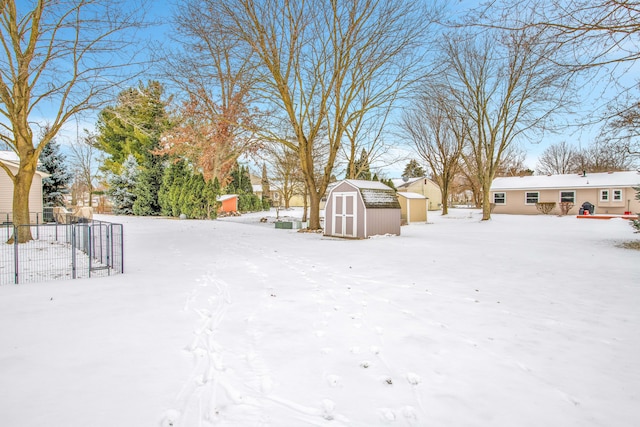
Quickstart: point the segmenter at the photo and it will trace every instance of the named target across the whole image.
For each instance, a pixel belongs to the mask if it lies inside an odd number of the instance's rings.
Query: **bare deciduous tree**
[[[191,163],[202,171],[206,180],[217,178],[223,187],[228,183],[230,171],[240,156],[258,148],[261,142],[253,136],[252,130],[257,112],[251,107],[253,100],[251,92],[253,82],[252,53],[232,34],[226,33],[223,18],[214,7],[209,7],[207,2],[181,2],[174,20],[175,31],[174,37],[181,48],[166,55],[166,75],[186,96],[181,109],[177,126],[164,137],[165,152],[188,158]]]
[[[459,170],[465,135],[460,116],[455,109],[455,104],[446,98],[446,90],[435,85],[429,85],[423,89],[415,101],[413,108],[406,111],[402,119],[403,127],[414,146],[418,154],[429,166],[433,173],[433,177],[439,185],[442,192],[442,215],[448,215],[450,189]]]
[[[580,166],[577,164],[578,158],[578,152],[575,148],[565,141],[549,146],[543,151],[538,160],[537,170],[539,174],[550,175],[575,173]]]
[[[320,201],[331,179],[338,154],[349,129],[355,129],[352,125],[363,116],[393,100],[397,91],[405,87],[411,79],[415,64],[420,61],[420,42],[426,35],[427,25],[432,16],[424,12],[423,2],[404,0],[390,2],[375,0],[334,1],[312,0],[301,2],[274,0],[256,2],[249,0],[206,0],[197,4],[205,6],[217,19],[217,25],[222,25],[225,36],[233,36],[246,47],[246,56],[252,59],[261,102],[270,106],[295,137],[294,141],[264,130],[261,137],[281,143],[297,153],[310,201],[310,229],[320,229]],[[314,163],[318,144],[327,144],[328,152],[322,165]]]
[[[44,0],[30,1],[0,0],[0,133],[0,139],[20,157],[20,166],[16,174],[3,167],[14,183],[13,216],[15,224],[29,224],[29,192],[40,152],[60,131],[64,124],[77,114],[98,107],[113,88],[132,76],[122,74],[123,67],[135,66],[135,59],[131,54],[132,37],[127,31],[142,25],[140,10],[134,2],[113,0]],[[17,239],[21,244],[32,239],[30,227],[19,227]],[[34,131],[36,127],[47,130],[38,141],[34,141]],[[50,113],[46,123],[38,120],[41,115]]]
[[[71,145],[71,161],[75,176],[74,181],[74,185],[78,188],[86,189],[88,193],[88,206],[93,207],[93,200],[94,184],[99,176],[98,169],[96,163],[96,155],[98,150],[95,146],[95,142],[96,136],[86,131],[82,138]]]
[[[446,38],[444,49],[445,78],[455,103],[465,117],[467,148],[464,160],[476,171],[476,178],[482,192],[483,221],[490,219],[490,186],[510,147],[546,125],[552,114],[565,104],[563,97],[566,92],[566,73],[553,66],[552,59],[557,52],[554,45],[547,43],[536,28],[507,32],[493,30],[480,33],[460,33]]]

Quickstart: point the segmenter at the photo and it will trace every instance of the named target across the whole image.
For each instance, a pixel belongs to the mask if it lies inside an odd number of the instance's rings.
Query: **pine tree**
[[[270,206],[271,195],[270,191],[270,187],[267,172],[266,165],[267,164],[263,163],[262,170],[262,178],[261,182],[262,186],[262,198],[263,206]]]
[[[149,152],[144,157],[146,161],[142,166],[140,174],[138,178],[138,185],[136,188],[136,200],[133,209],[135,215],[158,215],[162,212],[159,200],[159,192],[162,185],[162,181],[164,170],[162,157],[153,154]]]
[[[119,174],[109,173],[108,178],[109,188],[106,194],[110,197],[113,207],[114,214],[124,214],[129,215],[134,213],[133,208],[135,201],[135,190],[139,173],[137,161],[133,155],[129,155],[122,165],[122,172]]]
[[[371,172],[368,158],[368,154],[365,148],[363,148],[361,154],[360,158],[356,161],[354,166],[356,175],[355,179],[364,180],[372,180],[372,176]]]
[[[405,167],[404,171],[402,175],[403,178],[415,178],[424,177],[426,174],[424,170],[415,159],[411,159]]]
[[[68,171],[66,163],[66,158],[60,151],[60,147],[55,139],[44,146],[39,158],[40,165],[37,169],[50,175],[42,180],[43,202],[45,207],[65,206],[65,195],[69,193],[68,188],[72,178],[72,174]]]

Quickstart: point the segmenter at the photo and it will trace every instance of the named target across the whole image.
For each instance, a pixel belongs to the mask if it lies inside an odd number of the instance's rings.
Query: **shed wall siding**
[[[13,209],[13,183],[3,168],[0,172],[0,213],[10,213]],[[42,177],[35,173],[32,183],[29,195],[29,211],[42,214],[43,210],[42,187]],[[14,173],[18,171],[14,168],[10,167]]]
[[[365,237],[388,234],[400,235],[401,221],[401,214],[399,209],[368,209],[366,215],[366,226],[367,228]]]

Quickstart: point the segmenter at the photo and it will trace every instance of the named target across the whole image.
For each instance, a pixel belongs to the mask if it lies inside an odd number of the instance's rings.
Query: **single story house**
[[[492,184],[490,197],[494,213],[519,214],[539,214],[536,203],[556,203],[555,207],[551,213],[561,213],[558,204],[562,202],[568,202],[574,204],[568,214],[578,214],[583,203],[588,202],[595,206],[595,213],[620,215],[630,212],[634,214],[640,212],[640,201],[636,199],[636,191],[634,187],[640,186],[640,173],[636,171],[624,171],[620,172],[568,174],[558,175],[538,175],[518,177],[503,177],[495,178]]]
[[[409,224],[418,222],[427,223],[428,203],[429,203],[428,198],[420,194],[409,192],[397,192],[398,201],[399,201],[401,209],[401,216],[402,224]]]
[[[396,192],[388,186],[377,181],[353,180],[344,180],[332,186],[328,194],[325,209],[325,220],[324,235],[331,236],[357,238],[363,239],[371,236],[389,234],[400,235],[401,221],[401,211]]]
[[[408,192],[420,194],[428,199],[428,210],[439,210],[442,205],[442,192],[438,184],[432,180],[426,177],[421,177],[419,178],[411,178],[405,181],[404,179],[394,179],[392,181],[398,192]]]
[[[13,203],[13,182],[5,170],[0,167],[0,221],[12,221]],[[31,221],[35,223],[37,220],[42,221],[43,209],[43,201],[42,180],[50,175],[36,170],[32,183],[29,195],[29,210],[31,213]],[[19,166],[19,158],[12,152],[2,151],[0,154],[0,162],[9,168],[14,174],[17,173]]]

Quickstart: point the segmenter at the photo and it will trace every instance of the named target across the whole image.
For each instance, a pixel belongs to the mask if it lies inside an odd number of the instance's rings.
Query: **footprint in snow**
[[[339,386],[341,381],[341,377],[340,376],[331,374],[332,375],[327,375],[326,380],[330,387],[334,387],[334,388]]]
[[[408,406],[404,406],[401,410],[402,414],[405,418],[406,419],[411,422],[412,420],[413,422],[417,421],[417,414],[415,409],[411,406],[407,405]]]
[[[421,380],[420,376],[414,373],[410,372],[406,374],[405,377],[410,384],[416,386],[419,384],[420,384]]]
[[[327,420],[331,420],[335,419],[333,414],[335,409],[335,404],[332,400],[328,399],[323,399],[322,402],[322,408],[323,418]]]
[[[394,411],[389,408],[379,408],[378,410],[378,414],[381,421],[386,422],[393,422],[396,420],[396,416],[394,412]]]
[[[160,427],[172,427],[177,426],[180,416],[180,412],[176,410],[171,409],[166,411],[160,423]]]

